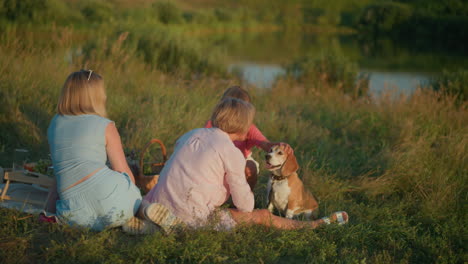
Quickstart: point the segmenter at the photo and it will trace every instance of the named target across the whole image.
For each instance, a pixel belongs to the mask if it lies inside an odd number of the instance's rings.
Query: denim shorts
[[[142,199],[140,191],[131,181],[129,176],[125,173],[120,173],[105,167],[83,182],[59,194],[60,200],[56,202],[57,211],[57,215],[60,221],[70,225],[83,227],[98,231],[108,228],[120,226],[124,224],[136,214],[141,203]]]

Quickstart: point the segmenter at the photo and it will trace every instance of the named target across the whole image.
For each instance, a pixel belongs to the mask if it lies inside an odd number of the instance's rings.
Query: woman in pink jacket
[[[309,227],[314,228],[327,222],[323,219],[309,222],[292,220],[272,215],[267,209],[254,210],[254,197],[245,175],[245,157],[232,141],[243,141],[254,119],[255,109],[250,103],[234,98],[229,97],[224,99],[215,107],[211,118],[212,128],[201,128],[193,130],[185,134],[177,141],[174,152],[161,173],[158,184],[144,197],[145,202],[155,202],[167,208],[175,217],[191,227],[197,227],[212,224],[219,230],[228,230],[240,223],[260,224],[283,229],[291,229]],[[236,209],[222,209],[218,208],[231,196]],[[332,214],[331,221],[335,220]]]
[[[245,174],[247,181],[250,186],[251,190],[253,191],[256,184],[259,172],[259,164],[252,156],[252,148],[256,147],[268,152],[271,147],[278,144],[285,146],[287,153],[292,152],[292,148],[288,144],[284,143],[274,143],[269,141],[256,126],[252,123],[249,128],[243,140],[238,140],[234,141],[234,145],[242,152],[246,161],[245,166]],[[244,89],[239,86],[232,86],[226,89],[221,98],[222,101],[225,98],[230,97],[240,99],[246,102],[251,103],[251,98],[248,92]],[[208,120],[205,125],[205,128],[209,128],[213,126],[211,120]]]

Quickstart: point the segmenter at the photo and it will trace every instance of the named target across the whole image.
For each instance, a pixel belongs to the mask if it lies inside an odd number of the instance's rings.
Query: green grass
[[[468,118],[465,101],[458,102],[452,94],[426,90],[419,91],[411,97],[394,100],[390,95],[377,101],[346,95],[343,89],[323,89],[335,85],[317,79],[306,83],[280,79],[269,91],[258,91],[249,86],[257,112],[255,123],[270,140],[288,142],[294,149],[301,167],[299,174],[307,187],[319,200],[322,217],[336,210],[346,210],[352,219],[346,227],[330,226],[314,230],[283,231],[259,227],[240,227],[231,232],[216,232],[208,230],[191,230],[166,237],[159,234],[131,237],[116,229],[98,233],[61,226],[37,223],[36,217],[6,209],[0,209],[0,259],[5,263],[25,262],[70,263],[167,263],[430,263],[467,263],[467,198]],[[131,38],[125,39],[118,34],[100,37],[92,52],[81,54],[77,52],[69,59],[70,51],[80,44],[94,38],[80,30],[59,27],[52,31],[38,32],[32,28],[12,28],[0,37],[0,166],[10,167],[13,150],[20,147],[30,149],[30,161],[48,158],[46,130],[54,111],[61,85],[69,73],[84,67],[90,68],[103,75],[107,86],[109,116],[115,121],[126,149],[139,149],[151,138],[163,139],[171,154],[176,139],[188,130],[203,126],[223,90],[239,82],[229,77],[218,78],[213,75],[194,75],[184,59],[182,70],[167,72],[144,61]],[[256,191],[256,208],[265,208],[264,200],[267,174],[263,169]],[[189,46],[187,56],[198,56],[201,49]],[[262,164],[261,153],[257,151],[255,155]]]

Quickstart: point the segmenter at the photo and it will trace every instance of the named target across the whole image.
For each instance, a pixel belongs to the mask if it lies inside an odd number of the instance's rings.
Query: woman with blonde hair
[[[111,227],[122,226],[129,223],[135,223],[134,215],[138,213],[142,218],[146,218],[159,225],[167,225],[167,220],[171,223],[178,221],[164,207],[157,204],[141,207],[142,198],[139,190],[135,185],[135,180],[125,158],[120,137],[114,122],[107,118],[106,105],[106,96],[103,78],[92,70],[81,70],[70,74],[63,85],[57,108],[57,113],[53,118],[47,131],[50,150],[56,178],[56,186],[52,189],[49,210],[57,215],[59,221],[72,225],[90,228],[97,231]],[[146,229],[156,230],[147,223]],[[112,168],[106,166],[108,160]]]

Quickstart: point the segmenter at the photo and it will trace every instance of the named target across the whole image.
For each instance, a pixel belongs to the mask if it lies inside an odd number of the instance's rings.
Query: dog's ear
[[[288,176],[293,173],[297,171],[299,168],[296,158],[294,154],[290,154],[287,158],[281,169],[281,174],[284,176]]]

